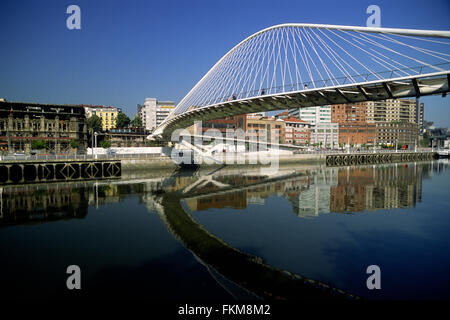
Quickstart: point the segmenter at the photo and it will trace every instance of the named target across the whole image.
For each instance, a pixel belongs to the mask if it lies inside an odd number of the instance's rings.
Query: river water
[[[159,171],[135,172],[118,180],[0,187],[0,280],[3,296],[11,299],[84,298],[144,298],[153,300],[200,301],[246,300],[275,297],[288,299],[309,297],[297,289],[299,279],[309,279],[366,299],[450,299],[450,171],[448,159],[438,161],[352,167],[292,166],[282,167],[277,174],[267,175],[257,167],[238,168],[232,167],[203,169],[196,171]],[[81,271],[81,290],[68,290],[66,285],[68,265],[78,265]],[[370,275],[365,271],[370,264],[380,267],[381,289],[368,290],[366,281]]]

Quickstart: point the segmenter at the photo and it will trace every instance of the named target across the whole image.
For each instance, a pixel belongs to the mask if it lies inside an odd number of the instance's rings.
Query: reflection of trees
[[[88,194],[85,190],[62,185],[49,185],[46,187],[21,187],[9,192],[0,189],[1,199],[0,226],[4,226],[20,224],[48,222],[65,219],[78,218],[83,218],[87,215],[88,209]]]

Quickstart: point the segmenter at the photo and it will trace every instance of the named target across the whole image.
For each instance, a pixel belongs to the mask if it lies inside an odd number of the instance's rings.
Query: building
[[[87,118],[89,118],[94,115],[98,116],[101,119],[102,131],[107,131],[111,129],[116,127],[116,119],[119,112],[121,112],[122,109],[111,106],[100,106],[86,105],[82,105],[85,109],[86,114]]]
[[[73,139],[77,142],[79,151],[87,149],[87,125],[85,113],[85,109],[78,105],[63,105],[0,101],[0,143],[4,150],[9,146],[8,152],[24,152],[29,155],[36,147],[36,143],[40,141],[41,147],[45,147],[44,153],[64,153],[76,151],[69,145]]]
[[[111,147],[146,147],[148,140],[147,141],[148,132],[143,128],[122,128],[118,129],[114,128],[110,130],[105,135],[106,139],[111,143]]]
[[[346,122],[342,123],[339,123],[339,145],[351,145],[356,146],[367,145],[374,146],[376,142],[376,124],[372,123],[360,122]]]
[[[367,106],[365,102],[360,103],[332,105],[331,121],[339,124],[339,145],[354,145],[359,146],[364,144],[373,146],[375,144],[376,136],[376,127],[374,123],[368,123],[367,121],[366,114]]]
[[[339,123],[358,122],[367,122],[366,115],[366,111],[367,107],[365,102],[361,102],[363,103],[341,104],[331,105],[331,122]]]
[[[309,145],[310,141],[310,129],[311,125],[307,122],[293,117],[283,118],[285,125],[285,143],[289,144],[298,145]]]
[[[415,147],[418,143],[418,125],[415,123],[393,122],[377,122],[376,125],[376,144],[381,145],[394,146],[399,145],[405,145],[409,147]]]
[[[418,123],[420,115],[417,116],[417,105],[416,99],[389,99],[387,100],[375,101],[371,101],[363,102],[366,106],[366,122],[401,122]],[[422,118],[423,116],[423,110],[422,112]],[[420,102],[419,105],[420,108]],[[422,106],[423,109],[423,103]]]
[[[418,99],[391,99],[380,101],[370,101],[348,104],[342,104],[332,105],[331,121],[339,123],[339,143],[357,145],[365,144],[370,145],[380,144],[393,145],[398,141],[402,144],[415,145],[418,139],[419,129],[423,124],[423,103],[419,103]],[[414,124],[418,125],[415,137],[410,131]]]
[[[292,116],[290,116],[288,111],[283,111],[278,114],[274,116],[276,117],[274,118],[279,119],[283,119],[291,117]]]
[[[247,115],[243,115],[231,116],[221,119],[206,121],[202,122],[202,132],[204,132],[211,129],[215,129],[220,131],[225,138],[226,135],[226,131],[231,130],[233,131],[237,129],[242,129],[245,133],[246,127],[246,123]]]
[[[246,123],[246,139],[253,141],[263,141],[281,143],[285,143],[285,123],[283,120],[272,117],[247,116]]]
[[[425,130],[424,123],[424,103],[420,103],[418,98],[417,100],[416,98],[416,121],[414,121],[418,124],[419,130],[419,134],[421,137],[424,133],[424,128]]]
[[[175,103],[172,101],[159,101],[155,98],[146,98],[143,105],[138,105],[138,112],[141,119],[143,127],[147,130],[152,131],[164,121],[167,117],[175,108]]]
[[[288,115],[299,119],[307,122],[314,126],[318,123],[328,123],[332,122],[331,119],[331,106],[321,106],[311,107],[297,108],[288,110]]]
[[[339,123],[330,123],[324,122],[322,123],[318,123],[314,126],[311,127],[310,132],[310,144],[312,145],[319,146],[323,148],[337,148],[339,145]]]

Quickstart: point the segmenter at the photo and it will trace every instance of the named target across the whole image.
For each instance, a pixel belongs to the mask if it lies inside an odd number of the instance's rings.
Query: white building
[[[310,145],[319,144],[320,147],[325,148],[339,148],[339,127],[338,123],[329,123],[323,122],[325,123],[319,123],[311,127],[310,132]]]
[[[318,123],[331,123],[331,106],[329,105],[327,106],[319,106],[311,107],[297,108],[288,110],[289,115],[305,121],[309,123],[314,126]]]
[[[138,112],[140,117],[142,121],[143,127],[148,130],[152,131],[160,124],[164,121],[169,114],[173,111],[175,107],[175,103],[172,101],[159,101],[155,98],[146,98],[143,105],[138,105]]]
[[[334,187],[338,185],[338,168],[327,168],[326,170],[315,172],[314,171],[309,184],[306,190],[301,191],[299,195],[289,198],[289,200],[292,204],[294,213],[301,217],[315,217],[321,214],[330,213],[330,195],[331,187]]]

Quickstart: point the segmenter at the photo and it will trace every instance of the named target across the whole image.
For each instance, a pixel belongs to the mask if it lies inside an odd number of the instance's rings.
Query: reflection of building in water
[[[0,227],[12,224],[21,224],[33,222],[43,222],[73,218],[83,218],[87,215],[89,206],[95,206],[106,205],[119,202],[131,194],[143,194],[144,184],[127,184],[107,183],[103,182],[78,182],[66,184],[26,185],[15,187],[0,188]]]
[[[0,188],[0,225],[20,224],[32,222],[39,222],[75,218],[82,218],[86,216],[88,205],[86,199],[88,195],[84,190],[70,187],[72,186],[52,185],[48,185],[44,187],[42,186],[37,187],[33,186],[22,186],[18,188]]]
[[[155,192],[158,191],[162,190],[163,186],[162,185],[162,181],[159,179],[155,179],[153,180],[144,182],[142,185],[143,191],[140,198],[141,202],[145,204],[146,208],[150,211],[156,211],[160,210],[160,206],[156,198]]]
[[[300,217],[314,216],[318,216],[319,213],[330,213],[330,187],[336,185],[337,181],[337,168],[329,168],[327,169],[323,169],[316,173],[313,173],[310,178],[308,186],[297,195],[289,197],[289,201],[292,203],[294,213]]]
[[[273,195],[295,197],[299,195],[309,184],[309,177],[305,176],[301,177],[296,177],[280,181],[272,182],[253,186],[249,186],[242,190],[219,193],[215,193],[211,195],[198,196],[185,199],[185,203],[190,211],[199,211],[214,208],[225,208],[244,209],[249,205],[264,205],[266,198]],[[245,176],[237,175],[235,176],[221,176],[217,178],[218,181],[225,182],[235,186],[241,186],[245,187],[246,183],[256,183],[265,181],[263,176]],[[200,191],[206,191],[203,187]]]
[[[92,187],[92,192],[89,192],[88,204],[91,206],[96,206],[110,204],[120,202],[118,186],[113,184],[109,185],[103,185],[105,184],[99,185],[98,183],[94,183]]]
[[[263,205],[265,204],[265,200],[263,198],[252,196],[247,196],[246,203],[248,205]]]
[[[330,210],[334,212],[356,212],[366,210],[373,210],[397,208],[414,206],[416,202],[421,202],[422,172],[422,167],[415,164],[399,164],[394,166],[378,167],[348,168],[339,170],[338,177],[338,185],[331,187],[330,204]]]

